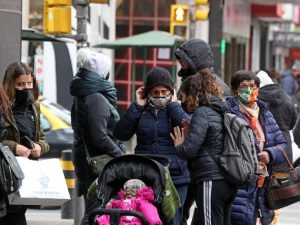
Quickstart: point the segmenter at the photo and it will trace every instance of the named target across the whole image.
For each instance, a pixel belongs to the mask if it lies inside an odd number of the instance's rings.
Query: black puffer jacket
[[[224,147],[224,137],[223,114],[226,110],[226,106],[221,99],[211,95],[210,104],[208,105],[202,105],[195,110],[192,117],[188,133],[182,145],[177,146],[176,150],[179,157],[188,161],[188,166],[193,184],[208,180],[213,180],[224,179],[224,178],[219,167],[208,153],[209,151],[218,158]]]
[[[293,158],[292,154],[292,150],[290,132],[293,128],[296,122],[297,118],[297,111],[293,104],[291,99],[289,95],[287,95],[280,85],[276,84],[271,84],[260,88],[259,97],[262,101],[269,103],[269,111],[271,112],[283,135],[288,144],[288,148],[287,151],[289,159],[292,163]],[[287,170],[286,162],[280,166],[275,168],[275,171]]]

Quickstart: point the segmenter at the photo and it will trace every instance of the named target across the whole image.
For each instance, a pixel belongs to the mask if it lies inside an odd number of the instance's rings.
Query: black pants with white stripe
[[[225,180],[207,180],[209,181],[204,181],[196,185],[195,189],[196,193],[196,204],[197,208],[196,208],[194,213],[192,225],[230,225],[231,205],[235,197],[237,192],[237,188],[233,186]]]

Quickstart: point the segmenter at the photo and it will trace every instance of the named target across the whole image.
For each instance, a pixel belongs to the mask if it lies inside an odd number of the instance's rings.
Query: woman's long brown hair
[[[209,104],[209,102],[211,95],[214,95],[223,98],[223,92],[220,86],[216,83],[215,78],[212,73],[209,69],[204,69],[194,75],[189,77],[182,83],[181,90],[182,94],[187,98],[185,100],[187,104],[187,108],[189,112],[192,112],[199,106],[200,98],[204,98],[204,104]]]
[[[4,114],[7,114],[9,106],[9,101],[7,96],[2,85],[0,83],[0,105]]]

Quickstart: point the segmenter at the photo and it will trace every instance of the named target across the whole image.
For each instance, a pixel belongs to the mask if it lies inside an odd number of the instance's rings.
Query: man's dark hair
[[[261,86],[260,85],[260,80],[256,75],[254,72],[247,70],[242,70],[238,71],[232,76],[231,81],[231,88],[233,93],[235,93],[238,89],[241,82],[245,80],[250,81],[250,80],[254,80],[257,87]]]

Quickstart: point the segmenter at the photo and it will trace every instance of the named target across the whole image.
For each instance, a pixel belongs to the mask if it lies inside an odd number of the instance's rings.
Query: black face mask
[[[15,99],[18,104],[26,104],[31,102],[33,98],[32,95],[32,89],[25,89],[21,90],[15,89]]]
[[[187,77],[195,74],[195,72],[191,69],[190,68],[186,69],[181,68],[178,73],[178,76],[181,77],[182,77],[182,81],[184,81]]]

